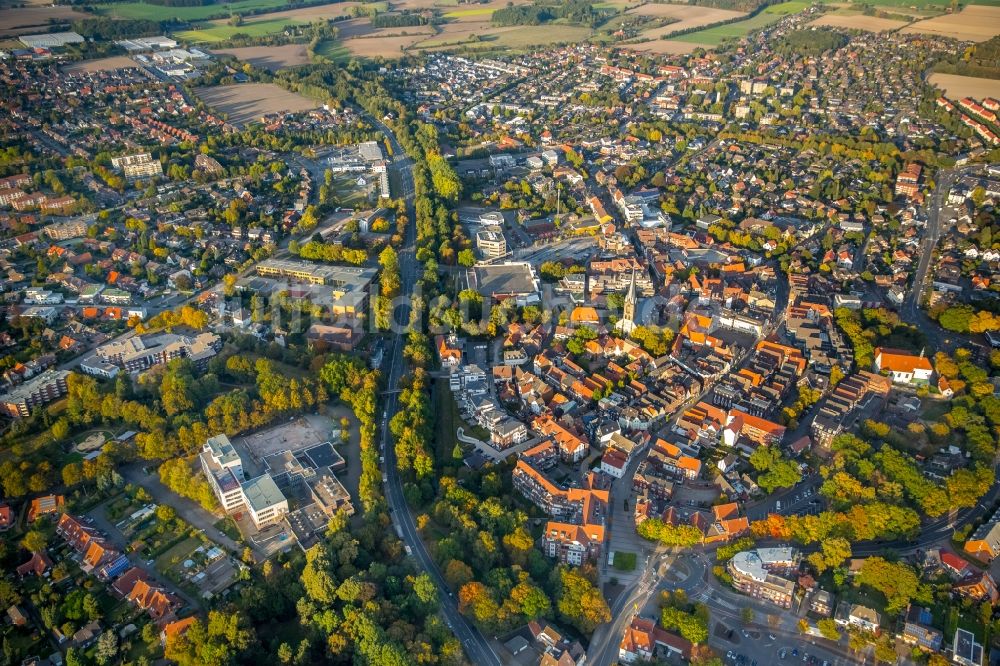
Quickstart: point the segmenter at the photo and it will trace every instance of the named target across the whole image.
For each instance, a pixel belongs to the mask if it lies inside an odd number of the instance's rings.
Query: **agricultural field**
[[[66,23],[85,18],[91,15],[68,6],[53,6],[35,7],[0,8],[0,36],[7,36],[43,32],[47,32],[51,23],[56,22]]]
[[[738,39],[754,31],[768,26],[776,22],[785,16],[799,12],[809,7],[809,3],[802,0],[793,0],[768,7],[752,18],[746,20],[707,29],[679,36],[673,39],[681,41],[704,45],[717,46],[727,39]]]
[[[263,115],[280,112],[294,112],[310,110],[319,106],[317,102],[298,94],[287,91],[277,85],[260,83],[247,83],[225,86],[205,87],[194,90],[198,97],[218,112],[226,114],[230,123],[240,127],[260,119]]]
[[[271,19],[267,18],[237,26],[230,25],[227,20],[219,20],[206,22],[193,29],[172,33],[173,37],[180,41],[196,43],[210,43],[226,41],[232,39],[234,35],[246,35],[252,37],[259,37],[279,33],[290,27],[301,25],[305,22],[293,19]]]
[[[423,50],[432,50],[463,46],[481,50],[520,49],[565,42],[583,42],[593,33],[590,29],[584,27],[553,23],[540,26],[522,26],[494,27],[489,24],[472,26],[474,24],[451,24],[443,26],[442,32],[432,38],[415,44],[413,48]]]
[[[691,53],[700,48],[711,49],[712,45],[672,40],[656,39],[652,41],[632,44],[623,44],[622,47],[634,51],[659,55],[683,55]]]
[[[1000,6],[968,5],[956,14],[948,14],[917,22],[901,30],[904,33],[929,34],[963,40],[978,42],[985,41],[1000,34]]]
[[[457,21],[467,19],[480,19],[490,17],[496,8],[490,5],[469,9],[456,9],[442,14],[443,18]]]
[[[318,20],[332,20],[337,18],[351,16],[351,10],[356,7],[363,6],[367,9],[371,9],[380,12],[387,11],[388,2],[381,2],[365,3],[349,1],[344,2],[279,11],[266,14],[265,18],[282,18],[295,19],[301,22],[306,23]],[[254,18],[249,16],[246,22],[254,22]]]
[[[333,63],[347,62],[353,56],[352,52],[344,45],[344,41],[339,40],[324,40],[317,45],[315,52],[317,60],[321,58]]]
[[[111,57],[73,62],[64,67],[64,71],[75,73],[80,72],[90,73],[104,71],[109,71],[137,66],[136,62],[129,57],[125,56],[113,56]]]
[[[362,4],[357,2],[344,2],[331,5],[316,6],[269,13],[258,16],[247,17],[240,26],[231,26],[228,19],[217,19],[198,24],[195,29],[173,33],[177,39],[199,43],[209,43],[229,40],[236,34],[258,37],[279,33],[290,27],[306,25],[314,21],[339,19],[349,16],[351,9]],[[378,10],[385,9],[387,3],[382,2],[365,5]]]
[[[401,0],[398,2],[392,2],[393,10],[416,10],[440,8],[455,7],[459,6],[458,0]]]
[[[929,83],[936,86],[944,91],[946,96],[951,99],[960,99],[964,97],[970,97],[980,100],[986,97],[1000,98],[1000,80],[939,73],[933,73],[928,79]]]
[[[430,35],[435,34],[435,28],[429,25],[388,28],[374,28],[368,19],[360,18],[337,23],[338,32],[341,39],[348,39],[360,37],[382,38],[401,35]]]
[[[202,20],[212,16],[223,16],[233,13],[246,12],[251,10],[272,9],[277,9],[286,5],[286,0],[235,0],[235,1],[196,6],[180,7],[170,7],[154,5],[141,2],[130,2],[100,5],[95,8],[98,14],[119,18],[133,18],[157,20],[163,20],[174,18],[184,21]]]
[[[405,50],[410,48],[417,43],[428,38],[429,33],[417,33],[405,35],[397,33],[378,37],[363,37],[344,40],[340,42],[347,55],[360,58],[372,58],[376,57],[393,58],[399,58],[405,54]]]
[[[495,27],[488,21],[481,21],[473,23],[469,22],[463,23],[457,22],[447,23],[439,26],[440,32],[417,43],[416,48],[431,48],[470,43],[476,41],[477,37],[484,35],[488,32],[500,29]]]
[[[214,49],[212,53],[230,55],[236,57],[239,61],[247,62],[256,67],[273,71],[280,69],[310,63],[305,44],[287,44],[279,46],[260,46],[219,49]]]
[[[809,24],[815,26],[863,30],[871,32],[880,32],[897,30],[907,25],[904,21],[868,16],[859,13],[855,14],[827,14]]]
[[[938,10],[943,11],[951,7],[952,3],[947,0],[860,0],[854,4],[861,5],[867,4],[877,7],[897,8],[901,10],[914,8],[918,10]],[[996,5],[1000,4],[1000,0],[986,0],[982,1],[976,0],[975,4],[986,5]]]
[[[642,37],[657,40],[681,30],[686,30],[712,24],[721,21],[733,19],[745,15],[743,12],[688,5],[662,4],[647,4],[630,10],[625,14],[630,14],[660,18],[673,18],[677,21],[666,26],[655,28],[641,33]],[[673,51],[654,51],[657,52],[670,53]],[[636,47],[641,48],[642,44]]]

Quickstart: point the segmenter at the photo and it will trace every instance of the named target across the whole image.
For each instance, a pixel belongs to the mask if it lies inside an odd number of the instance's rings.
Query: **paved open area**
[[[285,451],[298,451],[330,440],[333,421],[329,417],[317,414],[300,417],[288,422],[236,439],[258,460]]]

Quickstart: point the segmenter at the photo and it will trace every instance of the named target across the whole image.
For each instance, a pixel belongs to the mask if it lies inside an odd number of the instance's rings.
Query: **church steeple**
[[[635,272],[633,269],[629,287],[624,299],[623,310],[623,318],[634,322],[635,308],[637,303],[636,280]]]
[[[637,302],[636,276],[634,270],[633,270],[629,287],[625,295],[623,305],[623,314],[622,319],[618,322],[618,326],[624,333],[629,334],[635,327],[635,314]]]

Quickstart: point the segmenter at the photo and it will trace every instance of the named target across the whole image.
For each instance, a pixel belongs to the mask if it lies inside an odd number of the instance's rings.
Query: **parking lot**
[[[747,508],[747,516],[753,521],[765,519],[768,514],[773,513],[784,515],[793,515],[817,514],[823,510],[824,503],[819,493],[819,489],[822,484],[823,479],[817,475],[811,475],[789,490],[777,493],[768,498],[764,501]]]
[[[725,652],[723,662],[728,666],[770,666],[776,664],[815,666],[845,666],[862,663],[861,659],[851,659],[840,656],[819,645],[785,639],[780,635],[761,630],[754,639],[754,631],[748,638],[739,632],[734,635],[734,646]],[[719,644],[716,649],[721,651]]]

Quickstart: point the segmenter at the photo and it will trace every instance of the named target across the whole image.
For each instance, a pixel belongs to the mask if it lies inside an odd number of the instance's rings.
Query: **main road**
[[[424,546],[405,498],[402,481],[397,468],[395,451],[388,427],[389,420],[399,411],[398,394],[393,391],[388,391],[383,415],[381,444],[386,497],[393,523],[409,552],[428,573],[437,587],[442,611],[450,628],[461,642],[466,653],[474,664],[501,666],[501,662],[482,633],[458,611],[457,602],[450,592],[438,568]],[[403,190],[401,194],[407,203],[409,221],[404,246],[399,253],[402,300],[393,313],[393,327],[387,386],[391,389],[398,387],[404,374],[403,348],[410,321],[410,299],[417,277],[419,265],[415,257],[415,223],[414,190],[412,173],[413,163],[405,154],[398,143],[392,130],[378,119],[373,120],[389,140],[393,150],[393,168],[398,170]]]

